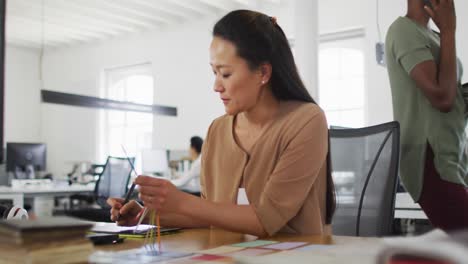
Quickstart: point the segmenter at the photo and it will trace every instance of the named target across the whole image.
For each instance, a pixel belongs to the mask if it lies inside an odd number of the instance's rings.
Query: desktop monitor
[[[6,157],[6,168],[7,172],[11,172],[15,173],[15,178],[34,178],[34,172],[39,171],[46,171],[46,145],[42,143],[6,143],[7,150]],[[17,174],[20,172],[24,172],[29,174],[25,176],[21,176]]]
[[[168,154],[167,150],[163,149],[151,149],[149,150],[143,150],[142,153],[142,169],[144,173],[153,173],[162,176],[166,173],[167,173],[169,169]]]

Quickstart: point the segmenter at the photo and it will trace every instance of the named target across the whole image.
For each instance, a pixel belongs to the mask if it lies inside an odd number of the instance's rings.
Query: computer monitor
[[[168,154],[167,150],[163,149],[151,149],[147,150],[143,150],[142,153],[142,167],[143,173],[149,173],[156,174],[162,176],[166,173],[167,173],[169,169]]]
[[[46,171],[46,145],[42,143],[6,143],[7,149],[6,158],[7,164],[6,168],[7,172],[11,172],[15,173],[15,178],[34,178],[34,173],[37,171]],[[20,176],[16,173],[20,173],[18,172],[32,173],[32,175]]]

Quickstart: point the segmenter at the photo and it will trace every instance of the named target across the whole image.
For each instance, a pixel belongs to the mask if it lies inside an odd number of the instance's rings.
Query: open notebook
[[[156,230],[156,226],[150,225],[146,225],[142,224],[138,226],[138,228],[135,226],[119,226],[115,223],[97,222],[94,226],[90,231],[96,233],[122,234],[130,234],[145,235],[148,230],[152,229]],[[162,227],[160,230],[161,234],[165,234],[173,232],[174,232],[181,229],[179,228],[166,228]]]

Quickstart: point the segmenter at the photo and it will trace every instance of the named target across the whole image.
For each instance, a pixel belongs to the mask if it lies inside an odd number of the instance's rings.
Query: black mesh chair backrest
[[[396,191],[399,159],[399,122],[390,122],[376,126],[354,129],[345,128],[330,129],[330,137],[332,172],[336,193],[336,209],[332,223],[333,234],[338,235],[363,236],[383,236],[392,234],[394,211],[395,195]]]
[[[95,192],[96,198],[96,203],[103,208],[111,208],[107,205],[106,200],[110,197],[124,197],[127,191],[128,185],[132,171],[131,166],[127,158],[113,157],[109,156],[104,167],[103,171],[98,180],[96,184]],[[129,158],[134,163],[135,158]]]

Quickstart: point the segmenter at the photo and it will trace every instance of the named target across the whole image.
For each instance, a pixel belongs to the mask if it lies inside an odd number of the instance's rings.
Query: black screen
[[[6,157],[7,163],[7,172],[12,172],[16,170],[16,169],[25,170],[25,166],[32,165],[36,171],[45,171],[46,167],[46,145],[41,143],[7,143],[7,152]]]

